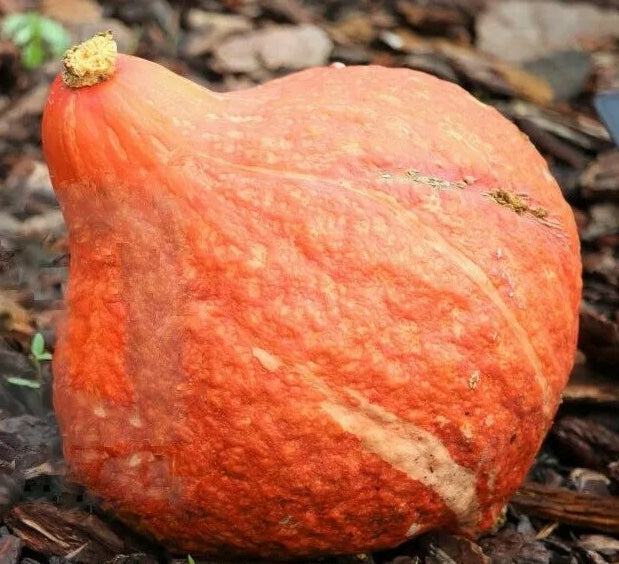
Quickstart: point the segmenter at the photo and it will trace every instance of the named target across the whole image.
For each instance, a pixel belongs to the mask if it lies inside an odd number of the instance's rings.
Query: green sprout
[[[31,344],[31,353],[35,363],[39,377],[41,373],[41,361],[52,361],[52,354],[45,350],[45,343],[42,334],[37,332],[33,337]]]
[[[42,334],[37,332],[33,337],[31,344],[31,355],[37,371],[37,379],[32,379],[17,377],[7,377],[6,379],[10,384],[33,389],[41,389],[42,372],[41,363],[44,361],[52,361],[52,354],[45,350],[45,343]]]
[[[70,38],[68,33],[60,23],[43,16],[37,12],[31,11],[11,14],[4,19],[0,33],[1,37],[13,41],[21,50],[21,60],[24,67],[28,69],[34,69],[38,67],[49,57],[58,57],[70,46]]]
[[[190,564],[195,564],[195,561],[190,554],[189,556],[188,554],[187,559],[187,563]]]
[[[6,378],[6,381],[11,384],[21,387],[25,387],[33,389],[40,389],[41,384],[38,380],[34,380],[26,378],[16,377],[11,376]]]

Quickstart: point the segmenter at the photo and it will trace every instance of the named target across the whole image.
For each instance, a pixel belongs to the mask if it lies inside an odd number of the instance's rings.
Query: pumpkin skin
[[[176,551],[208,555],[248,555],[275,559],[386,548],[432,528],[474,536],[488,529],[526,473],[550,425],[574,359],[580,289],[579,243],[573,217],[543,159],[516,127],[458,87],[420,72],[372,67],[310,69],[242,92],[215,94],[147,61],[119,54],[113,76],[94,86],[70,89],[59,76],[53,84],[43,118],[44,153],[68,228],[71,259],[66,319],[60,328],[54,358],[54,401],[64,440],[64,453],[73,474],[122,519]]]

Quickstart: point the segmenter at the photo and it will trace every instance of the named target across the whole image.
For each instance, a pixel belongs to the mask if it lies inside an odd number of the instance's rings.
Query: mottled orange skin
[[[456,86],[418,72],[369,67],[311,69],[243,92],[216,95],[149,62],[120,55],[114,77],[98,85],[71,91],[59,78],[53,85],[43,120],[44,151],[69,230],[71,260],[66,321],[59,334],[54,363],[54,393],[66,457],[75,475],[121,517],[175,550],[197,554],[247,554],[273,558],[357,551],[392,546],[425,529],[444,528],[472,535],[488,529],[527,471],[556,410],[575,352],[580,284],[579,246],[573,216],[538,152],[514,126]],[[501,206],[486,194],[498,188],[527,195],[528,201],[549,211],[545,220]],[[440,478],[438,487],[458,487],[462,476],[472,476],[473,490],[460,510],[433,485],[432,472],[452,472],[453,480]],[[446,447],[450,460],[431,449],[416,453],[416,431],[420,429]]]

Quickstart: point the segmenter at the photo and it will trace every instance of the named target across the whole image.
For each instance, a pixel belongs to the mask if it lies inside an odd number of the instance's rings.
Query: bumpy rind
[[[54,84],[43,122],[44,151],[69,229],[71,268],[66,323],[59,333],[54,366],[55,404],[63,433],[65,453],[76,478],[106,500],[121,517],[178,551],[287,557],[388,547],[430,528],[447,528],[473,535],[488,528],[526,472],[554,414],[572,362],[576,342],[580,266],[575,222],[542,158],[513,125],[454,86],[417,72],[376,68],[312,69],[243,93],[216,96],[145,61],[119,55],[115,78],[75,95],[59,81]]]

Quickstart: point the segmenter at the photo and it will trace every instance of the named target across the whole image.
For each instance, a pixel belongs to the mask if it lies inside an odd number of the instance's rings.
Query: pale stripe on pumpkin
[[[357,391],[344,387],[342,392],[357,405],[353,406],[342,400],[340,394],[331,388],[320,378],[306,368],[297,368],[298,374],[325,398],[320,404],[320,408],[347,433],[354,435],[367,450],[412,479],[421,483],[434,491],[455,514],[460,526],[465,529],[475,528],[479,517],[479,505],[477,497],[476,480],[474,472],[456,463],[441,439],[428,431],[410,422],[404,420],[380,406],[372,403]]]

